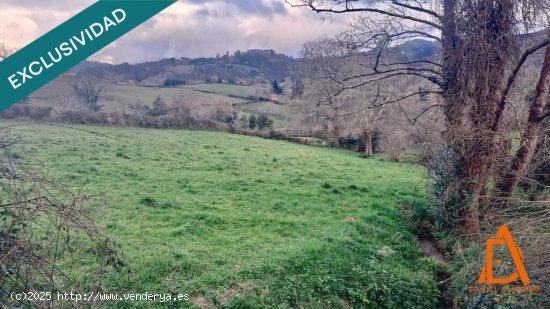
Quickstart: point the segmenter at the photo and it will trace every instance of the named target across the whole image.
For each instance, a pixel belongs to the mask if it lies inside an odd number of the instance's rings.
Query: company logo
[[[519,278],[524,284],[528,284],[530,280],[523,262],[524,258],[522,250],[514,241],[509,229],[505,224],[498,229],[495,238],[488,239],[486,242],[486,261],[479,276],[478,283],[501,284],[507,284],[515,281]],[[515,272],[506,277],[501,278],[494,276],[493,265],[501,266],[503,262],[499,257],[493,262],[494,254],[494,250],[495,246],[501,246],[506,245],[515,267]]]
[[[539,285],[530,283],[530,279],[524,265],[524,255],[520,247],[515,243],[508,227],[505,224],[498,229],[495,237],[491,238],[486,241],[486,257],[476,285],[469,286],[469,293],[474,294],[478,294],[493,295],[495,303],[504,302],[512,303],[530,295],[542,292],[543,288]],[[508,269],[510,269],[514,272],[505,277],[497,276],[502,274],[501,270],[507,270],[506,273],[510,273]],[[504,262],[502,257],[510,256],[512,261],[508,258]]]

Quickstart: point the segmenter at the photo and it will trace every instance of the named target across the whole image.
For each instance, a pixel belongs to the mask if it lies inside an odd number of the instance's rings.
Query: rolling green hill
[[[132,308],[217,308],[255,308],[278,307],[330,308],[431,308],[436,306],[438,293],[429,260],[420,257],[420,250],[406,220],[401,215],[400,206],[406,204],[421,209],[425,201],[421,168],[411,165],[386,162],[376,158],[366,160],[349,151],[301,145],[223,133],[84,126],[72,128],[33,124],[13,127],[8,133],[21,135],[24,142],[17,146],[18,155],[33,162],[42,161],[53,176],[74,189],[84,186],[83,192],[97,197],[90,206],[90,212],[107,234],[121,246],[127,266],[119,273],[103,274],[102,281],[109,291],[189,293],[191,301],[176,305],[165,303],[105,303],[105,307]]]
[[[174,96],[182,96],[193,101],[188,103],[195,108],[203,108],[213,110],[217,106],[231,105],[244,115],[248,116],[252,114],[258,115],[265,114],[273,120],[275,129],[280,129],[288,127],[290,116],[288,106],[267,101],[256,101],[246,98],[251,97],[265,96],[265,89],[259,86],[234,85],[230,84],[202,84],[184,85],[176,87],[148,87],[136,85],[116,84],[103,82],[101,86],[103,90],[99,103],[103,106],[102,112],[118,112],[133,113],[132,106],[139,104],[151,107],[154,100],[159,96],[163,98],[170,105]],[[72,95],[71,78],[61,77],[51,82],[30,96],[29,103],[34,106],[51,107],[58,112],[79,109],[79,104]]]

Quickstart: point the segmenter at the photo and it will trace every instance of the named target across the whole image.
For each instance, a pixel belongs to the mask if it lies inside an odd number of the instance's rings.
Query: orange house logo
[[[503,284],[511,283],[519,278],[525,285],[530,281],[523,262],[524,258],[523,253],[518,245],[514,241],[509,229],[505,224],[498,229],[495,238],[489,239],[486,242],[486,260],[479,277],[478,283]],[[507,277],[501,278],[495,278],[493,271],[493,248],[498,245],[506,245],[514,263],[516,271]],[[497,259],[495,264],[501,265],[503,260]]]

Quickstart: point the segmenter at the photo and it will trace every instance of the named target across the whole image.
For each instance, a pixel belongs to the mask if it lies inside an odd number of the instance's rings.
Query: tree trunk
[[[521,179],[525,174],[532,160],[539,137],[539,127],[540,123],[543,119],[543,114],[549,99],[550,83],[550,44],[545,49],[545,55],[544,60],[536,90],[535,100],[530,108],[528,120],[525,130],[522,135],[520,148],[517,151],[512,161],[511,166],[498,188],[500,192],[499,198],[507,198],[511,196]]]
[[[365,153],[365,156],[368,157],[372,156],[373,154],[372,131],[365,131],[364,134]]]
[[[500,119],[498,113],[499,94],[502,90],[505,70],[509,62],[510,41],[512,36],[513,4],[510,0],[499,1],[497,6],[490,0],[480,1],[470,14],[472,21],[465,23],[456,19],[455,13],[459,8],[456,0],[444,0],[445,17],[443,24],[443,71],[446,82],[443,96],[445,117],[447,128],[444,136],[447,143],[453,151],[455,159],[452,163],[455,171],[452,189],[464,201],[462,205],[451,205],[459,208],[458,227],[463,234],[480,234],[479,211],[480,200],[485,188],[495,148]]]
[[[339,142],[340,134],[340,129],[336,123],[335,121],[331,120],[325,124],[325,139],[326,139],[329,146],[334,147],[339,147],[340,141]]]

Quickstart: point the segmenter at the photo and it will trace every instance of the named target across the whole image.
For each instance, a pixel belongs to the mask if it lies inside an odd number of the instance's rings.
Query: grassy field
[[[240,104],[238,106],[239,111],[248,117],[253,114],[256,115],[264,114],[273,119],[274,123],[273,128],[278,129],[285,128],[289,126],[289,120],[290,116],[288,107],[283,105],[270,102],[253,102]]]
[[[361,159],[357,153],[337,149],[321,148],[223,133],[84,126],[78,128],[97,132],[101,135],[73,129],[38,124],[11,128],[11,134],[20,134],[25,142],[17,149],[22,157],[45,162],[52,175],[73,188],[84,186],[84,192],[102,197],[91,205],[91,212],[108,235],[121,245],[127,266],[121,273],[108,274],[103,283],[112,291],[189,293],[190,302],[176,304],[110,303],[107,307],[134,308],[184,308],[188,307],[261,308],[269,307],[336,308],[433,308],[437,302],[437,291],[429,260],[419,257],[419,249],[408,224],[401,214],[400,205],[406,204],[421,210],[425,197],[421,168],[411,165],[386,162],[379,159]]]
[[[205,105],[228,104],[233,104],[246,102],[243,100],[229,97],[223,94],[212,94],[199,92],[194,90],[189,86],[169,88],[161,87],[145,87],[134,85],[102,84],[103,92],[99,103],[103,106],[103,111],[108,112],[119,112],[123,110],[130,112],[130,105],[135,104],[139,102],[144,105],[151,106],[155,99],[160,96],[169,104],[174,96],[182,94],[187,97],[191,95],[192,99],[199,103],[203,101]],[[63,109],[68,107],[69,95],[72,91],[67,80],[62,78],[52,82],[35,93],[30,97],[31,103],[40,106],[50,106],[56,109]]]
[[[182,94],[185,96],[189,94],[193,94],[193,99],[199,102],[204,102],[210,104],[230,104],[243,102],[243,100],[228,97],[223,95],[202,93],[195,91],[188,87],[176,87],[172,88],[156,87],[144,87],[132,85],[111,85],[105,86],[106,98],[112,102],[117,102],[125,104],[130,104],[135,103],[139,99],[143,104],[151,106],[156,97],[159,96],[163,97],[169,105],[174,95]],[[110,104],[106,102],[105,104]]]
[[[274,120],[274,129],[288,128],[289,122],[289,112],[287,106],[270,102],[252,102],[228,96],[233,95],[245,97],[258,94],[262,90],[256,86],[233,85],[227,84],[204,84],[188,85],[174,88],[154,87],[145,87],[134,85],[104,84],[102,97],[99,102],[103,107],[104,112],[131,112],[132,110],[130,106],[139,102],[144,105],[150,106],[159,95],[169,104],[174,96],[181,95],[192,99],[196,105],[204,105],[207,110],[214,110],[219,105],[229,104],[236,106],[239,111],[246,116],[265,114]],[[60,78],[50,83],[32,95],[29,101],[35,106],[52,107],[56,110],[74,109],[77,103],[68,94],[72,91],[67,78]],[[207,94],[201,91],[213,92]]]

